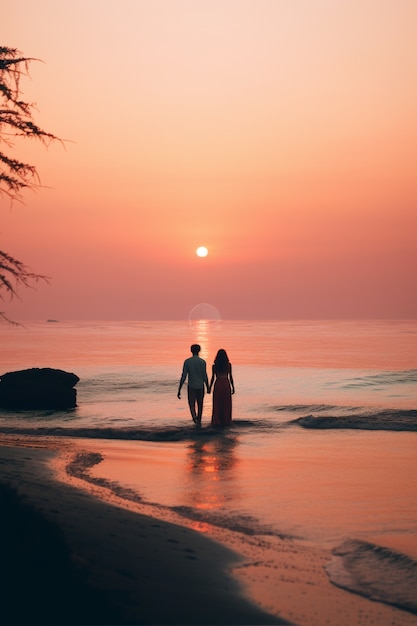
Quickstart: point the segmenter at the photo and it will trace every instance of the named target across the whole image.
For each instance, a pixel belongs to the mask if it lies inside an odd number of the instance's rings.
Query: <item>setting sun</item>
[[[197,248],[196,251],[197,256],[202,257],[206,257],[208,254],[208,250],[205,246],[201,246]]]

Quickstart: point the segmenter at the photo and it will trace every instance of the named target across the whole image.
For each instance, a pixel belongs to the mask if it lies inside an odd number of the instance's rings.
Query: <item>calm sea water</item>
[[[347,538],[391,546],[394,537],[400,537],[411,559],[417,559],[417,321],[203,321],[187,322],[28,322],[25,327],[0,326],[0,373],[32,367],[53,367],[73,372],[81,378],[77,386],[77,408],[70,411],[0,412],[0,432],[84,438],[93,443],[103,462],[92,461],[90,475],[133,490],[142,501],[177,511],[188,518],[236,529],[248,534],[277,535],[335,544]],[[200,343],[209,368],[218,348],[226,348],[232,363],[236,389],[233,399],[233,428],[221,433],[210,428],[211,397],[206,395],[202,430],[196,431],[189,416],[185,387],[181,401],[176,395],[183,362],[193,342]],[[391,575],[403,589],[402,567]],[[112,454],[106,454],[107,441],[112,440]],[[369,568],[376,569],[370,553]]]
[[[12,425],[22,424],[36,426],[52,424],[68,427],[160,428],[186,426],[189,420],[185,403],[175,398],[183,360],[190,355],[189,347],[192,342],[200,343],[209,368],[218,348],[225,347],[233,364],[237,392],[234,398],[234,419],[254,421],[272,427],[299,416],[323,411],[334,415],[359,412],[416,408],[417,372],[417,323],[413,321],[374,322],[328,322],[226,321],[216,322],[198,321],[194,322],[71,322],[29,323],[23,328],[0,325],[0,373],[31,367],[55,367],[76,373],[80,378],[77,388],[78,406],[75,412],[30,415],[2,415],[2,421]],[[204,422],[210,421],[210,398],[206,398]]]

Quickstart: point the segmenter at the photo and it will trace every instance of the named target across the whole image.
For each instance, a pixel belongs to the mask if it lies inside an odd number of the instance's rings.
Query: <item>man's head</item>
[[[190,348],[193,355],[198,355],[201,349],[200,345],[196,344],[191,345],[191,348]]]

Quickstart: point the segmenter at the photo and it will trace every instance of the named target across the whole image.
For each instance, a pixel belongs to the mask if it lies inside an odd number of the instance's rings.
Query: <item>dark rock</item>
[[[80,379],[77,375],[57,369],[47,368],[32,368],[25,370],[5,373],[0,378],[0,408],[16,410],[55,409],[75,408],[76,404],[76,391],[74,387]]]

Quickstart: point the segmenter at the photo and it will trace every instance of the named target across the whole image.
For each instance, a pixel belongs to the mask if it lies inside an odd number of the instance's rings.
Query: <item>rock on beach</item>
[[[72,408],[76,407],[76,392],[74,388],[80,378],[76,375],[59,369],[47,368],[32,368],[24,370],[9,372],[0,376],[0,408],[8,410],[35,410],[44,409],[55,410]]]

